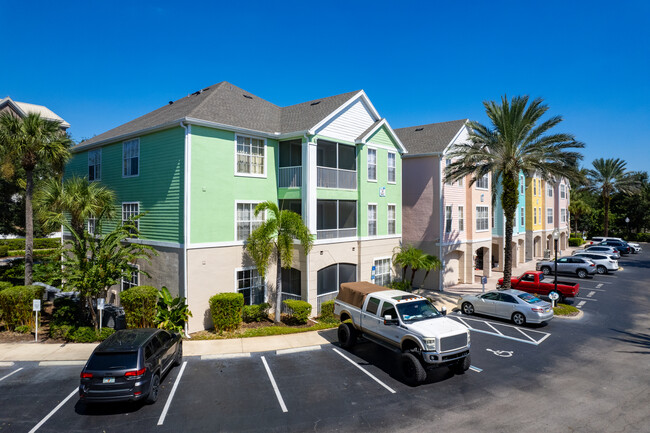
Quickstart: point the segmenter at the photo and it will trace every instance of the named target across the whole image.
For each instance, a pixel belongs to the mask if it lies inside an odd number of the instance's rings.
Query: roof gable
[[[372,143],[381,145],[394,147],[402,153],[407,153],[407,151],[403,144],[385,119],[382,119],[374,123],[355,140],[356,143]]]
[[[27,114],[32,113],[39,114],[44,119],[59,122],[61,127],[66,129],[70,127],[70,124],[45,106],[21,102],[13,100],[8,96],[1,100],[0,101],[0,111],[5,107],[9,107],[15,114],[21,117],[25,117]]]

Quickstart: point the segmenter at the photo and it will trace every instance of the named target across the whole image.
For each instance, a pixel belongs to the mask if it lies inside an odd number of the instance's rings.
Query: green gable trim
[[[367,144],[371,145],[374,144],[393,147],[397,151],[401,150],[397,142],[386,126],[384,125],[375,132],[371,136],[367,141]]]

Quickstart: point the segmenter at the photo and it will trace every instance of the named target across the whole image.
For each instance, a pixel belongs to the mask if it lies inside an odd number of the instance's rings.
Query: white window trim
[[[387,260],[389,261],[388,272],[389,279],[391,282],[393,278],[393,274],[392,270],[393,266],[392,257],[390,256],[384,256],[386,257],[381,257],[373,258],[372,265],[376,267],[376,261]],[[375,272],[375,277],[374,281],[376,282],[376,278],[377,274]],[[372,272],[372,267],[371,270]]]
[[[546,219],[546,223],[549,224],[553,224],[554,215],[553,214],[553,208],[547,208]],[[550,223],[549,220],[549,211],[551,211],[550,214]]]
[[[479,187],[478,185],[479,179],[476,180],[475,186],[477,190],[489,190],[490,183],[489,180],[489,175],[485,174],[487,175],[483,176],[485,178],[487,182],[487,187]]]
[[[235,134],[234,143],[234,175],[239,177],[268,178],[268,153],[267,151],[268,147],[266,138],[251,135],[239,134]],[[238,155],[237,151],[238,137],[246,137],[246,138],[262,140],[264,144],[264,174],[241,173],[237,171],[238,160],[237,162]]]
[[[387,214],[387,227],[386,225],[387,231],[387,235],[393,235],[397,234],[397,207],[395,203],[387,203],[387,208],[386,206]],[[395,226],[395,232],[390,234],[389,225],[388,210],[390,206],[393,206],[395,210],[395,220],[394,218]]]
[[[95,166],[99,165],[100,169],[100,173],[99,178],[96,173],[96,170],[94,175],[95,177],[91,180],[89,179],[90,182],[99,181],[101,181],[102,163],[102,148],[96,148],[98,149],[93,149],[89,150],[87,154],[88,158],[88,168],[91,166],[90,161],[90,157],[91,153],[97,153],[99,156],[99,164],[94,164],[94,167]]]
[[[97,218],[95,217],[90,217],[87,219],[86,228],[88,233],[94,236],[97,228],[96,223],[97,225]],[[92,220],[95,230],[91,231],[90,229],[91,223]]]
[[[131,178],[138,177],[141,171],[140,166],[141,166],[140,149],[140,137],[132,139],[126,140],[122,142],[123,146],[122,147],[122,168],[121,166],[122,174],[122,178]],[[124,172],[125,167],[124,166],[125,160],[124,162],[125,156],[125,147],[126,143],[132,142],[136,140],[138,144],[137,148],[138,170],[138,174],[134,175],[125,175]]]
[[[465,230],[465,224],[466,220],[464,210],[464,206],[462,205],[457,205],[458,219],[458,232],[464,232]],[[460,223],[461,219],[463,222],[462,229]],[[462,211],[462,219],[461,217],[461,209]]]
[[[234,231],[234,241],[239,245],[244,245],[246,241],[237,239],[237,227],[238,223],[237,216],[237,210],[238,204],[253,204],[257,205],[268,200],[235,200],[234,207],[234,221],[233,225]],[[265,210],[264,215],[264,222],[267,218],[267,213]],[[254,210],[252,215],[254,214]]]
[[[367,149],[366,166],[367,164],[366,171],[367,182],[377,183],[378,173],[378,153],[377,148],[369,146],[368,147]],[[368,174],[370,165],[369,160],[370,149],[371,151],[372,149],[375,153],[375,178],[373,179],[369,178]]]
[[[378,204],[376,203],[367,203],[367,214],[366,216],[368,221],[367,230],[368,234],[366,234],[370,237],[374,237],[378,235]],[[375,208],[375,234],[373,235],[370,234],[370,225],[369,210],[370,206],[374,206]]]
[[[138,277],[138,284],[136,285],[141,285],[140,282],[140,265],[138,264],[131,264],[129,265],[137,269]],[[120,281],[120,293],[123,292],[123,288],[125,280],[124,281],[123,276]],[[131,286],[134,287],[138,287],[136,286]],[[130,284],[131,284],[130,280],[129,283]]]
[[[136,201],[132,202],[122,202],[121,205],[121,221],[123,226],[127,220],[128,222],[128,217],[125,221],[124,216],[124,205],[128,205],[137,204],[138,206],[137,213],[136,215],[140,214],[141,203],[139,201]],[[135,221],[135,222],[137,230],[140,231],[140,225],[139,227],[140,222],[139,220]]]
[[[453,205],[445,205],[445,234],[452,233],[453,229]],[[449,220],[449,230],[447,230],[447,223]],[[448,209],[450,213],[448,218],[447,211]]]
[[[253,270],[257,271],[257,268],[254,266],[248,266],[250,267],[246,267],[236,268],[234,270],[234,293],[239,293],[238,284],[238,278],[237,276],[238,272],[243,271]],[[268,302],[268,284],[265,276],[262,278],[264,290],[264,302]]]
[[[520,207],[520,228],[523,228],[525,225],[525,214],[524,207]]]
[[[488,206],[476,206],[475,210],[476,212],[476,222],[478,222],[478,213],[479,213],[478,209],[481,208],[486,208],[488,213],[487,218],[487,229],[483,229],[479,230],[479,229],[474,230],[478,233],[479,232],[486,232],[491,230],[490,225],[490,210]]]
[[[394,169],[395,173],[395,181],[392,181],[388,180],[389,178],[390,167],[388,165],[389,156],[387,156],[387,183],[390,184],[397,184],[397,153],[395,152],[390,151],[386,153],[388,154],[386,155],[394,155],[395,165]]]

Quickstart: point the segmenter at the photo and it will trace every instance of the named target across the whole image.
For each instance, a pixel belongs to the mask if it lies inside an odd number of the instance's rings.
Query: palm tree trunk
[[[607,237],[608,235],[609,212],[609,196],[606,195],[603,197],[604,201],[604,236]]]
[[[512,247],[511,247],[513,231],[513,222],[515,215],[518,202],[518,175],[514,176],[509,176],[504,173],[502,184],[503,190],[501,200],[505,217],[504,246],[503,288],[507,289],[511,287],[512,265]]]
[[[276,275],[276,301],[274,322],[278,325],[281,321],[281,309],[282,295],[281,272],[281,260],[278,254],[278,257],[276,267],[277,274]]]
[[[26,211],[25,222],[25,231],[26,235],[25,240],[25,275],[24,279],[25,285],[31,285],[33,281],[33,240],[34,236],[33,229],[33,208],[32,204],[33,190],[33,170],[26,170],[25,210]]]
[[[414,276],[417,270],[417,268],[412,268],[412,271],[410,281],[410,285],[413,286]]]

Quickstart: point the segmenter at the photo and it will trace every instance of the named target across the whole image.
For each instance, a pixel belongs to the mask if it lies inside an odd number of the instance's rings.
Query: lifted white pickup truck
[[[457,322],[444,316],[426,298],[403,291],[389,289],[366,282],[342,283],[335,302],[335,314],[339,315],[342,323],[338,329],[338,338],[342,348],[351,348],[359,335],[367,339],[401,353],[400,360],[400,367],[405,380],[410,383],[419,383],[426,379],[426,369],[444,366],[450,367],[455,373],[462,374],[470,367],[470,334],[468,328]]]

